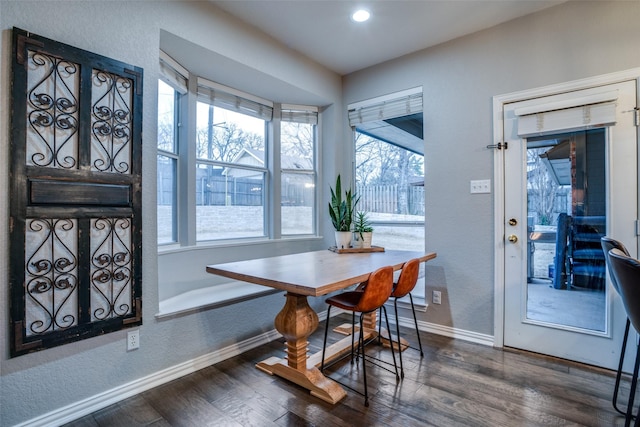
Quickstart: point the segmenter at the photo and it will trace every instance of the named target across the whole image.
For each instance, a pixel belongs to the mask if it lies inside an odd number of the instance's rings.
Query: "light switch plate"
[[[491,180],[471,180],[470,183],[470,193],[474,194],[487,193],[491,193]]]

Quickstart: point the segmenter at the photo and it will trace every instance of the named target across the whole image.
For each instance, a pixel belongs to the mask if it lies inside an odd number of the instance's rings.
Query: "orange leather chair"
[[[402,355],[400,340],[400,330],[397,303],[397,300],[408,295],[410,300],[421,357],[424,357],[424,353],[422,348],[415,309],[411,293],[417,282],[419,274],[420,263],[420,259],[413,259],[406,262],[403,266],[399,277],[397,283],[394,284],[394,287],[390,297],[394,298],[394,306],[396,322],[396,328],[400,359],[401,377],[404,378]]]
[[[384,304],[390,297],[393,287],[393,269],[390,265],[379,269],[370,274],[365,288],[361,290],[348,291],[331,297],[326,300],[328,306],[321,365],[320,369],[324,374],[325,366],[325,356],[329,326],[331,307],[337,307],[352,313],[352,332],[351,361],[353,364],[354,359],[355,339],[355,313],[360,312],[360,331],[364,331],[363,320],[363,315],[369,313],[376,311],[378,308],[382,308],[388,328],[389,328],[388,316]],[[364,384],[364,393],[361,393],[357,390],[351,389],[365,396],[365,406],[369,406],[367,384],[365,356],[365,345],[363,333],[358,333],[359,337],[356,359],[362,354],[362,361]],[[395,356],[395,352],[392,345],[391,347],[396,377],[396,381],[400,378],[398,374]]]

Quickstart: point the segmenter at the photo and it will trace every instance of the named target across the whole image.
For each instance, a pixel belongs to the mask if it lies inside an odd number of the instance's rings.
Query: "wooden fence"
[[[358,185],[356,189],[356,193],[360,198],[357,210],[379,213],[386,213],[416,215],[424,215],[424,186],[411,186],[401,187],[397,185]]]
[[[200,173],[197,178],[196,185],[196,204],[206,206],[225,205],[248,206],[260,206],[263,202],[263,181],[243,178],[226,178],[222,176],[208,176],[204,173]],[[401,188],[397,185],[358,185],[355,192],[360,196],[360,201],[357,207],[358,210],[376,213],[385,213],[407,215],[425,215],[425,195],[423,186],[408,186]],[[298,190],[294,188],[287,188],[281,204],[289,206],[311,206],[313,198],[312,190],[304,187],[304,183],[296,183],[290,187],[300,186]],[[171,205],[173,201],[174,182],[168,166],[164,166],[168,169],[158,172],[158,205]]]

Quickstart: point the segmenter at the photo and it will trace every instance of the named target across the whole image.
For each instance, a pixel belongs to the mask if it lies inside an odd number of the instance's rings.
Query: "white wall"
[[[270,82],[265,86],[278,89],[277,95],[287,92],[287,102],[321,102],[327,106],[324,154],[330,164],[323,174],[333,177],[336,172],[331,160],[337,151],[332,143],[340,138],[341,116],[341,80],[338,76],[264,37],[204,2],[159,1],[0,1],[1,56],[0,117],[0,224],[0,283],[4,284],[0,289],[0,426],[9,426],[18,424],[162,370],[224,348],[273,329],[273,321],[284,302],[281,293],[221,308],[159,321],[155,319],[159,302],[158,280],[176,280],[192,272],[206,281],[205,264],[329,246],[322,239],[304,240],[289,244],[281,242],[208,251],[199,249],[196,256],[183,256],[184,262],[172,271],[173,277],[159,277],[155,218],[156,152],[156,98],[159,50],[161,34],[170,34],[193,43],[208,52],[207,78],[232,86],[234,76],[241,75],[251,82]],[[143,287],[143,324],[140,328],[140,350],[125,352],[125,330],[11,359],[9,355],[8,292],[8,173],[10,153],[9,143],[11,28],[15,26],[48,38],[142,67],[144,71],[143,134]],[[318,298],[311,302],[323,310],[323,300]]]
[[[442,305],[430,305],[422,320],[463,330],[493,335],[494,273],[493,195],[469,194],[469,180],[493,178],[493,152],[484,147],[492,142],[492,96],[633,68],[640,66],[640,2],[580,2],[566,3],[445,44],[344,77],[344,104],[422,85],[424,94],[425,180],[426,202],[426,249],[438,252],[438,258],[427,263],[427,296],[436,288],[443,290]]]

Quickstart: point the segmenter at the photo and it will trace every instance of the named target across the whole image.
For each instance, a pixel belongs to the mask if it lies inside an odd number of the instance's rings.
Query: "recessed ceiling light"
[[[352,14],[352,20],[355,22],[363,22],[367,21],[370,17],[370,12],[364,9],[359,9]]]

